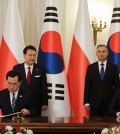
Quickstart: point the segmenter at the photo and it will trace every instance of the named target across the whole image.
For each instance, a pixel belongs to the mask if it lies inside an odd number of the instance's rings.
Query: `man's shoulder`
[[[42,66],[36,63],[34,63],[34,67],[41,68],[42,68]]]
[[[117,68],[117,65],[108,61],[107,64],[110,68],[111,67]]]
[[[0,91],[0,95],[7,94],[5,93],[9,92],[7,88],[5,89],[4,89]]]
[[[89,68],[90,66],[90,68],[95,66],[98,65],[98,62],[95,62],[88,65]]]
[[[20,94],[23,94],[28,95],[32,93],[28,90],[30,89],[24,88],[20,88],[19,90]]]
[[[117,66],[117,65],[109,61],[107,61],[107,64],[115,66]]]
[[[45,72],[45,70],[42,66],[37,64],[38,63],[34,63],[34,69],[38,71],[39,70],[41,72]]]
[[[21,67],[25,64],[23,63],[19,63],[21,64],[17,64],[12,68],[16,68]]]

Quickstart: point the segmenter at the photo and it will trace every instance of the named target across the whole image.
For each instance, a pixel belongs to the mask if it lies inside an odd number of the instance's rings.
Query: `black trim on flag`
[[[54,22],[58,23],[60,22],[56,19],[52,19],[51,18],[47,19],[44,19],[44,22]]]
[[[52,83],[47,83],[48,88],[49,87],[52,87]]]
[[[58,100],[64,100],[64,96],[60,96],[60,95],[64,95],[64,90],[62,90],[61,89],[65,89],[64,88],[64,85],[62,84],[57,84],[55,85],[56,87],[57,88],[61,88],[59,91],[58,89],[56,91],[55,89],[55,94],[57,94],[57,96],[55,96],[55,99]],[[59,93],[59,97],[58,95]]]
[[[64,88],[64,85],[62,84],[56,84],[56,87],[60,88]]]
[[[119,23],[120,21],[120,19],[115,19],[111,20],[111,23]]]
[[[45,13],[45,16],[53,16],[58,17],[58,14],[56,13],[52,13],[48,12],[50,13]]]
[[[52,89],[49,89],[47,90],[48,94],[48,99],[52,99],[52,95],[49,95],[49,93],[52,93]],[[52,83],[47,83],[47,87],[53,88],[52,87]]]
[[[48,93],[52,93],[52,89],[48,89]]]
[[[120,8],[114,8],[113,11],[120,11]]]
[[[120,17],[120,13],[116,13],[111,16],[113,17]]]
[[[55,96],[55,100],[64,100],[64,97],[59,96]]]
[[[48,99],[52,99],[53,95],[52,97],[52,92],[55,92],[55,100],[64,100],[64,85],[62,84],[55,84],[55,86],[56,90],[52,90],[52,83],[47,83],[48,88],[47,92],[48,90]],[[49,90],[49,88],[50,88],[50,89]]]
[[[46,10],[52,10],[57,11],[57,8],[55,7],[47,7]]]
[[[60,94],[64,94],[64,91],[59,90],[55,90],[55,93]]]
[[[48,99],[53,99],[51,98],[53,97],[48,95]]]

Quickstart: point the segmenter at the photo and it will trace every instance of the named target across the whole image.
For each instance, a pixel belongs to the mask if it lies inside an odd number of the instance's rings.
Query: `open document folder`
[[[20,112],[15,112],[17,113],[7,114],[9,115],[4,115],[0,116],[0,118],[8,117],[11,116],[16,115],[22,113]]]

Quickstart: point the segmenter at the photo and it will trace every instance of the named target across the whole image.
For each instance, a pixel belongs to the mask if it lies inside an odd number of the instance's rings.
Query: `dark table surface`
[[[57,118],[39,117],[27,117],[22,120],[21,119],[17,119],[13,120],[14,119],[10,117],[8,118],[0,118],[0,126],[3,125],[19,126],[24,127],[30,129],[31,129],[35,132],[101,132],[102,129],[106,127],[112,127],[120,124],[120,120],[114,117],[98,117],[84,118],[67,117],[65,118],[61,117]]]

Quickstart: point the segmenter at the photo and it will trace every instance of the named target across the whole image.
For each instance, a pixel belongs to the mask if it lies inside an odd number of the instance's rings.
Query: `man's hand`
[[[43,105],[41,109],[43,110],[41,111],[46,111],[47,110],[47,106],[45,105]]]
[[[91,105],[87,104],[85,106],[86,111],[90,112],[88,111],[90,111],[90,106]]]
[[[30,114],[30,111],[26,109],[22,109],[21,112],[22,115],[25,116]]]

